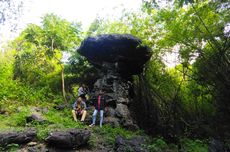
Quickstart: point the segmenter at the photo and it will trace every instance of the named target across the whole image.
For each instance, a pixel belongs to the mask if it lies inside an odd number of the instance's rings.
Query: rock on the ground
[[[128,106],[124,104],[119,104],[121,103],[117,104],[117,106],[115,110],[116,112],[117,117],[122,117],[126,118],[130,117],[130,112],[129,114]]]
[[[0,114],[4,114],[3,115],[7,114],[7,111],[5,109],[1,109],[0,107]]]
[[[56,131],[49,133],[49,135],[46,139],[45,141],[49,146],[57,148],[67,149],[71,149],[86,145],[87,145],[88,142],[91,134],[89,130],[77,129],[69,129],[71,130],[63,131]]]
[[[225,149],[224,145],[221,141],[214,139],[212,139],[209,144],[208,147],[208,151],[211,152],[227,152],[229,151]]]
[[[138,125],[131,120],[132,119],[127,118],[123,118],[121,121],[122,126],[127,129],[129,130],[133,130],[134,131],[138,129],[139,129]]]
[[[33,142],[31,142],[29,143],[21,148],[22,149],[17,150],[17,152],[50,152],[50,151],[46,146],[45,144],[41,143]]]
[[[63,110],[66,108],[67,108],[67,106],[63,104],[58,104],[60,105],[56,105],[55,104],[54,109],[62,111]]]
[[[116,139],[115,144],[115,148],[113,149],[117,152],[124,152],[128,151],[141,152],[148,152],[148,150],[143,147],[143,144],[145,144],[146,140],[147,139],[141,136],[134,137],[131,139],[126,139],[122,137],[118,136]]]
[[[42,115],[39,113],[34,113],[31,115],[26,117],[26,122],[28,123],[33,122],[44,123],[48,122],[48,121],[44,119]]]
[[[119,127],[120,126],[119,121],[119,119],[115,117],[105,117],[103,123],[105,124],[109,124],[113,127]]]
[[[108,109],[105,113],[105,116],[108,116],[115,117],[116,113],[115,109],[111,107],[108,107]]]
[[[22,132],[12,132],[4,133],[0,133],[0,146],[3,147],[7,146],[9,144],[20,144],[18,145],[29,143],[27,142],[33,141],[36,137],[36,131],[32,129],[29,129],[29,130]]]
[[[31,107],[30,109],[31,113],[36,113],[34,112],[43,113],[48,113],[49,109],[46,107]]]

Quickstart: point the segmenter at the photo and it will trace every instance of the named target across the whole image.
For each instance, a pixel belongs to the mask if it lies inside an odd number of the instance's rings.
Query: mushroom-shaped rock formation
[[[80,48],[78,50],[79,53],[87,58],[89,62],[96,66],[96,67],[105,69],[110,70],[112,69],[112,71],[117,70],[117,72],[123,75],[131,75],[138,74],[142,72],[143,66],[150,58],[151,57],[151,53],[150,48],[142,44],[141,40],[129,34],[103,34],[105,35],[101,35],[94,37],[89,37],[84,40],[81,44]]]
[[[96,96],[97,88],[103,88],[106,92],[107,100],[107,104],[110,108],[111,113],[107,115],[110,118],[104,120],[112,120],[118,125],[131,129],[136,129],[137,127],[134,120],[131,115],[130,106],[133,100],[130,92],[133,92],[132,87],[131,76],[142,72],[143,66],[151,57],[151,51],[149,47],[142,45],[141,40],[131,35],[127,34],[106,34],[93,37],[89,37],[84,40],[78,50],[79,53],[87,58],[90,63],[91,63],[100,70],[101,77],[94,83],[94,88],[91,97]]]

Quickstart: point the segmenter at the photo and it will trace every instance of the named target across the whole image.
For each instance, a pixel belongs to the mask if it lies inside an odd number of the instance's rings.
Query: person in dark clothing
[[[86,100],[86,94],[87,96],[89,89],[88,91],[88,87],[84,84],[81,84],[78,90],[78,96],[82,98],[84,100]]]
[[[95,125],[97,113],[99,112],[100,114],[100,127],[102,127],[103,119],[104,111],[106,107],[106,101],[103,90],[101,89],[100,88],[99,93],[96,100],[94,102],[94,108],[95,108],[93,113],[92,124],[89,126],[91,127]]]

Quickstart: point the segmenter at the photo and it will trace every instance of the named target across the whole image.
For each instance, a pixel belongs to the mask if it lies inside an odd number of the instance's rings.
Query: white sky
[[[74,21],[75,20],[80,21],[86,26],[95,19],[97,15],[105,17],[105,16],[109,14],[111,18],[112,17],[116,16],[121,14],[122,9],[125,8],[129,10],[134,9],[132,10],[136,10],[140,7],[141,3],[141,0],[32,0],[34,1],[32,5],[30,6],[31,10],[30,13],[26,14],[24,17],[27,22],[34,22],[32,23],[38,22],[38,19],[42,16],[47,13],[53,13],[58,15],[70,21]],[[113,9],[116,8],[116,10]]]
[[[120,16],[123,9],[128,10],[132,10],[134,11],[139,9],[141,5],[142,0],[24,0],[25,5],[27,10],[21,18],[19,26],[21,30],[25,28],[27,24],[32,23],[39,24],[41,21],[41,17],[48,13],[53,13],[69,21],[73,21],[82,22],[84,30],[90,25],[90,24],[97,16],[105,18],[106,17],[112,19]],[[15,37],[15,34],[11,33],[8,25],[7,24],[3,27],[0,27],[0,49],[1,45],[4,41],[11,39],[9,38]]]

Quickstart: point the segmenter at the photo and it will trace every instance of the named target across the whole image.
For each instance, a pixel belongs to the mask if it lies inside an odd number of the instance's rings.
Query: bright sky
[[[135,11],[139,9],[141,5],[142,0],[24,0],[27,10],[21,18],[19,26],[21,30],[25,28],[28,23],[32,23],[39,24],[41,21],[41,17],[48,13],[53,13],[57,15],[70,21],[81,21],[85,30],[90,24],[97,16],[102,17],[106,17],[112,19],[120,16],[123,10],[131,10]],[[11,37],[15,35],[10,32],[9,27],[7,24],[3,27],[0,27],[0,46],[3,41],[7,40]]]
[[[40,17],[47,13],[54,13],[58,15],[71,21],[75,20],[80,21],[86,26],[91,22],[98,16],[96,15],[102,16],[104,17],[108,15],[111,17],[119,16],[123,8],[130,10],[136,10],[140,8],[141,2],[141,0],[33,0],[36,1],[32,4],[31,8],[31,12],[26,15],[25,18],[28,22],[37,22]]]

